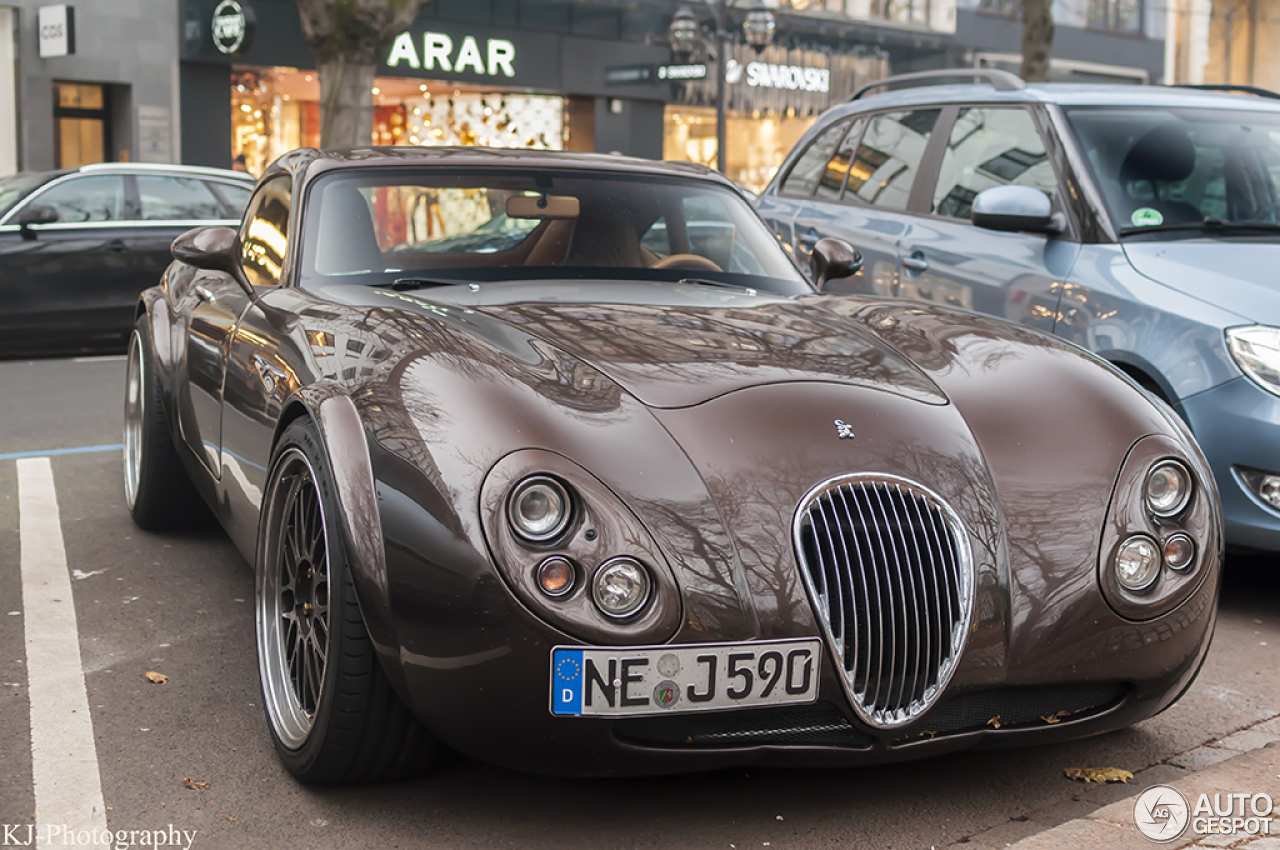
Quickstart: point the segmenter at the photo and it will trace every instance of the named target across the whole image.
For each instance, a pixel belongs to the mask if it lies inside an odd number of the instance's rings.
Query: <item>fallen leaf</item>
[[[1042,716],[1041,719],[1045,722],[1051,724],[1056,724],[1063,718],[1069,716],[1072,712],[1065,710],[1060,711],[1050,715]]]
[[[210,786],[210,782],[196,782],[188,778],[184,778],[184,785],[191,790],[207,790]]]
[[[1084,782],[1111,783],[1127,783],[1133,776],[1132,772],[1117,768],[1065,768],[1063,772],[1067,778]]]
[[[225,814],[223,814],[220,816],[231,822],[236,822],[235,818]]]
[[[144,674],[147,679],[153,683],[158,684],[164,684],[168,682],[168,678],[166,675],[153,671],[149,671]]]
[[[1000,715],[995,715],[987,721],[986,725],[991,727],[997,729],[1001,728]]]

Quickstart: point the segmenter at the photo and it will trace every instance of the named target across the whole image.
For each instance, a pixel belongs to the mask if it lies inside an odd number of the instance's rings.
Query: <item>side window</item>
[[[808,195],[812,193],[815,183],[827,164],[849,125],[849,121],[841,121],[822,132],[799,158],[785,178],[780,188],[782,193],[794,195]]]
[[[252,184],[244,186],[226,183],[217,182],[209,184],[213,191],[222,201],[222,216],[227,219],[241,219],[253,190]]]
[[[850,175],[845,192],[869,204],[892,210],[905,210],[916,174],[939,114],[937,108],[875,115],[870,120],[850,166]]]
[[[288,223],[291,198],[291,179],[281,175],[264,184],[252,198],[240,233],[242,266],[250,283],[256,286],[278,285],[283,273],[288,247]]]
[[[124,181],[122,177],[110,175],[98,175],[74,178],[55,186],[32,200],[33,204],[51,206],[58,212],[59,221],[72,223],[87,222],[121,221],[126,219],[124,197]]]
[[[819,199],[835,200],[839,198],[849,171],[855,148],[862,135],[865,120],[861,118],[855,120],[836,152],[828,162],[818,184],[815,195]]]
[[[216,198],[206,184],[197,179],[176,177],[138,175],[136,179],[141,207],[141,219],[149,221],[172,220],[215,220],[221,217],[220,207]]]
[[[975,195],[988,188],[1004,185],[1032,186],[1054,199],[1058,189],[1057,179],[1040,135],[1029,112],[1017,107],[983,108],[972,107],[961,110],[954,125],[943,156],[933,200],[933,210],[937,215],[968,220]]]

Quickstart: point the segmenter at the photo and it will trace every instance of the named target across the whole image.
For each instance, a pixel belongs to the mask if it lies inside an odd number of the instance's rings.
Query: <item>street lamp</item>
[[[716,62],[717,169],[723,174],[727,172],[726,146],[727,132],[726,77],[727,47],[730,37],[728,26],[729,16],[729,0],[707,0],[715,23],[714,40],[714,57]],[[668,32],[668,38],[674,52],[678,54],[692,54],[704,40],[702,29],[692,8],[683,6],[674,13]],[[743,24],[744,39],[758,54],[772,42],[776,28],[776,17],[760,0],[749,12]]]

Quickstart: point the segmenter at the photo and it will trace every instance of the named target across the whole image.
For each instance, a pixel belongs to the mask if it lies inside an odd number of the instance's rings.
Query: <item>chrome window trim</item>
[[[28,225],[30,229],[36,233],[48,231],[52,232],[68,230],[101,229],[135,229],[157,227],[185,227],[189,229],[204,226],[217,226],[238,227],[240,221],[236,219],[161,220],[135,220],[76,222],[60,222]],[[0,232],[21,232],[21,225],[0,225]]]
[[[847,698],[859,719],[871,728],[886,729],[898,728],[913,722],[938,703],[963,657],[972,623],[976,592],[976,573],[971,543],[967,529],[956,511],[933,490],[915,481],[888,473],[858,472],[834,476],[814,486],[800,499],[793,515],[792,538],[794,556],[817,624],[836,667]],[[828,612],[828,599],[816,587],[805,559],[802,532],[811,507],[823,496],[843,486],[884,485],[912,490],[932,501],[948,524],[955,540],[960,614],[953,626],[950,657],[938,667],[936,684],[918,700],[890,716],[864,704],[864,697],[855,692],[853,678],[846,666],[844,653],[837,643]]]

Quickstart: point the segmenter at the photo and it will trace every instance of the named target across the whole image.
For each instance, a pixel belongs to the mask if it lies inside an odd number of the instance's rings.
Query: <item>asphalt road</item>
[[[945,845],[1038,809],[1073,818],[1133,790],[1079,785],[1062,777],[1064,766],[1121,767],[1135,772],[1280,712],[1275,672],[1280,666],[1280,576],[1262,559],[1229,558],[1222,614],[1211,654],[1196,684],[1178,705],[1133,729],[1076,743],[1018,751],[970,753],[888,767],[800,771],[740,770],[643,780],[554,780],[496,769],[456,756],[420,781],[371,788],[315,789],[298,785],[278,766],[262,716],[254,651],[251,570],[217,529],[159,536],[135,529],[122,503],[120,451],[101,450],[50,457],[72,591],[107,823],[111,830],[195,829],[194,848],[567,848],[922,848]],[[25,663],[16,454],[120,443],[123,359],[0,362],[0,845],[7,826],[32,824],[35,810],[28,672]],[[152,684],[143,677],[150,670],[168,675],[168,684]]]

